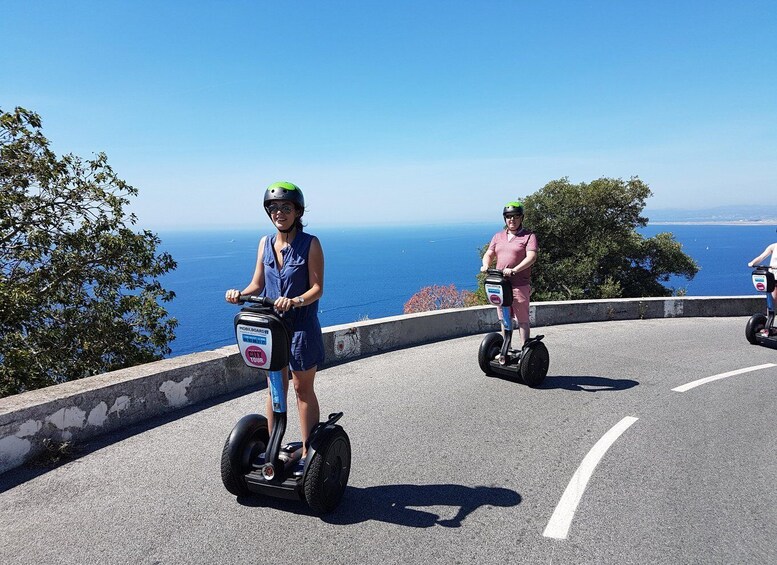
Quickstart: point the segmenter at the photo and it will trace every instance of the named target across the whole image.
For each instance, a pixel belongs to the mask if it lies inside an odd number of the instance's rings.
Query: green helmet
[[[509,214],[514,214],[522,216],[524,215],[524,209],[523,204],[519,201],[511,201],[506,204],[503,209],[503,216]]]
[[[299,187],[292,183],[288,182],[277,182],[270,185],[265,191],[263,204],[265,209],[274,201],[291,201],[297,209],[302,213],[304,213],[305,206],[303,193]]]

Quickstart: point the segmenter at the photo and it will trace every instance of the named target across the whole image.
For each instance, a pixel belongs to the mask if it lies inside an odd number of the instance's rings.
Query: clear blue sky
[[[575,183],[602,177],[641,177],[654,191],[647,208],[700,208],[718,205],[774,203],[777,186],[777,2],[771,1],[402,1],[253,1],[249,2],[33,1],[0,0],[0,107],[7,111],[18,105],[39,112],[55,151],[86,156],[103,150],[120,176],[141,191],[132,206],[145,228],[244,226],[264,222],[260,205],[264,186],[279,179],[298,183],[306,193],[309,225],[498,221],[503,202],[534,192],[550,180],[566,176]]]

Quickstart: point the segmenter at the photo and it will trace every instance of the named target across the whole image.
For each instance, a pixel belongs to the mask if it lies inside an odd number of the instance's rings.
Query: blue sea
[[[310,229],[321,241],[325,257],[325,294],[319,304],[322,327],[401,314],[408,299],[423,286],[453,284],[460,290],[475,290],[480,261],[478,251],[501,226],[497,224],[451,226],[347,228]],[[258,241],[265,232],[243,230],[225,231],[182,231],[160,232],[161,250],[168,251],[178,263],[178,268],[162,278],[163,287],[176,293],[176,299],[165,305],[170,315],[179,320],[175,341],[171,344],[173,356],[217,348],[234,343],[233,318],[239,308],[224,301],[224,291],[229,288],[243,289],[251,278],[255,265]],[[683,246],[683,250],[697,261],[701,269],[693,280],[673,279],[668,285],[674,288],[685,288],[690,296],[717,295],[754,295],[746,263],[777,239],[774,226],[762,225],[651,225],[641,231],[646,237],[670,231]]]

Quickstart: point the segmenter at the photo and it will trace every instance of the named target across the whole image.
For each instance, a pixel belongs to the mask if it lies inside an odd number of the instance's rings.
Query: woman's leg
[[[297,400],[297,404],[300,420],[300,426],[303,444],[305,445],[312,429],[319,421],[320,417],[319,404],[314,389],[314,378],[318,367],[314,367],[304,371],[292,371],[292,380]],[[303,446],[303,458],[306,454],[307,448]]]
[[[269,375],[267,379],[268,392],[266,400],[266,410],[269,430],[270,434],[272,431],[274,418],[273,417],[273,411],[270,379],[269,380]],[[285,400],[288,398],[288,368],[284,368],[282,371],[284,376],[283,381],[283,389],[282,394]]]

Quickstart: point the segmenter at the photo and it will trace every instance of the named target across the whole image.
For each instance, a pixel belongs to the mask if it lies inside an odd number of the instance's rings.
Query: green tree
[[[664,286],[674,274],[690,280],[698,271],[698,266],[682,249],[671,233],[661,233],[646,239],[636,230],[647,225],[647,219],[641,215],[646,201],[652,194],[647,184],[634,176],[627,181],[621,179],[601,178],[589,183],[572,184],[565,178],[553,181],[524,199],[526,226],[537,233],[540,247],[539,259],[532,269],[533,300],[548,300],[629,297],[670,296],[674,289]]]
[[[0,397],[159,359],[169,352],[177,323],[159,303],[171,300],[175,295],[161,287],[158,277],[177,267],[169,253],[156,253],[160,239],[151,231],[134,232],[129,226],[137,222],[134,214],[127,214],[123,208],[138,191],[116,176],[103,153],[86,160],[70,154],[57,158],[42,132],[40,116],[22,108],[0,114]]]
[[[484,286],[487,273],[479,271],[476,275],[477,286],[470,300],[471,304],[469,305],[486,305],[490,304],[486,295]],[[480,262],[488,249],[489,243],[485,243],[478,251]],[[491,265],[491,267],[495,267],[495,265]]]

